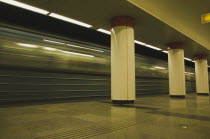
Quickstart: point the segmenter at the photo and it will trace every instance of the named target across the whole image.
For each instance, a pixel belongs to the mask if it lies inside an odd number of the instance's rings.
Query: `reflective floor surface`
[[[210,103],[209,96],[197,96],[194,94],[188,94],[186,99],[180,99],[171,98],[166,95],[156,96],[144,96],[137,98],[135,104],[123,105],[112,105],[110,100],[75,101],[50,104],[23,105],[3,106],[0,107],[0,139],[5,139],[18,138],[22,139],[26,138],[49,139],[62,139],[67,138],[78,139],[82,138],[87,139],[87,138],[100,139],[140,139],[161,138],[184,139],[188,138],[193,139],[206,139],[210,138]]]

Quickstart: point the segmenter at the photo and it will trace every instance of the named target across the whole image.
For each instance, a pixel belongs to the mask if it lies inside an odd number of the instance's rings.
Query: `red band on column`
[[[168,43],[167,45],[169,50],[170,49],[183,49],[183,42],[171,42],[173,43]]]
[[[112,28],[118,26],[127,26],[134,27],[134,19],[132,17],[126,16],[115,16],[117,17],[113,17],[111,20],[111,26]]]
[[[207,55],[205,54],[199,54],[201,55],[196,55],[195,58],[195,60],[207,59]]]

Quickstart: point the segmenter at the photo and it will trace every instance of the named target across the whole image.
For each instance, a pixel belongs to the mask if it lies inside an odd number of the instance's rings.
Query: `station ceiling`
[[[160,48],[163,50],[167,50],[167,43],[179,41],[183,41],[184,45],[185,53],[185,57],[193,59],[195,55],[200,54],[209,54],[210,46],[210,24],[201,24],[201,15],[210,12],[209,5],[210,5],[210,1],[206,0],[194,1],[188,1],[178,0],[174,1],[164,0],[123,0],[33,0],[18,0],[18,1],[41,8],[51,12],[55,13],[71,18],[84,22],[93,26],[92,29],[96,29],[101,28],[108,30],[110,29],[110,19],[115,16],[124,15],[132,16],[135,20],[135,39]],[[208,59],[210,62],[210,55]]]

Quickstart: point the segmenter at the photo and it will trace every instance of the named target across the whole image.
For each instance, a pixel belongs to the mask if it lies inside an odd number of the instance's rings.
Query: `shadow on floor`
[[[157,111],[150,111],[152,112],[147,112],[147,113],[159,115],[169,116],[174,117],[185,118],[197,120],[208,121],[210,121],[210,117],[196,115],[186,114],[175,113],[171,112]]]
[[[149,107],[141,106],[137,106],[133,104],[128,104],[130,105],[126,104],[112,104],[113,103],[110,101],[99,101],[103,103],[108,103],[113,105],[112,106],[118,107],[131,108],[141,109],[152,110],[160,110],[160,108]]]

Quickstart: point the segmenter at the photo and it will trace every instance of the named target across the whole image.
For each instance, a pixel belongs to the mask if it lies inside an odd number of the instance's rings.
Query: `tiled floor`
[[[166,95],[158,96],[141,97],[137,98],[136,103],[127,105],[112,105],[109,100],[101,100],[83,101],[79,102],[74,101],[51,104],[45,104],[14,106],[4,107],[6,106],[1,106],[0,111],[0,139],[5,139],[18,138],[22,139],[27,138],[37,138],[42,139],[49,138],[47,139],[73,138],[77,139],[81,138],[106,139],[144,139],[157,138],[188,139],[186,138],[195,139],[210,139],[210,103],[209,96],[197,96],[194,94],[188,94],[186,99],[172,99]]]

